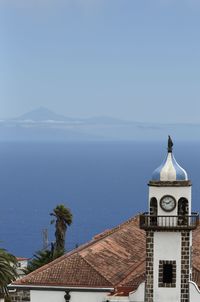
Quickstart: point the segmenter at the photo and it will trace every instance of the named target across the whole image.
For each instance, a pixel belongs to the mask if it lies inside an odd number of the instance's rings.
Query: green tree
[[[54,247],[54,255],[60,256],[60,255],[64,254],[65,248],[65,235],[66,237],[67,226],[70,226],[72,222],[72,218],[73,218],[71,211],[62,204],[58,205],[54,208],[52,213],[49,214],[55,218],[51,221],[52,224],[55,223],[55,239],[56,239]]]
[[[0,248],[0,288],[1,296],[8,296],[8,294],[7,285],[13,281],[18,277],[16,270],[16,266],[17,262],[16,258],[11,254],[9,253],[4,249]]]
[[[24,271],[25,273],[29,273],[48,263],[52,261],[58,257],[64,254],[65,246],[65,238],[67,227],[67,226],[71,225],[72,221],[72,216],[71,211],[62,204],[61,205],[57,205],[53,210],[53,212],[49,214],[55,218],[50,222],[52,223],[50,224],[55,223],[55,243],[51,243],[51,250],[47,249],[38,251],[34,254],[33,259],[29,262],[28,266]]]
[[[48,250],[42,250],[38,251],[34,254],[33,258],[29,263],[27,267],[24,271],[25,273],[29,273],[48,263],[55,259],[54,258],[52,251]]]

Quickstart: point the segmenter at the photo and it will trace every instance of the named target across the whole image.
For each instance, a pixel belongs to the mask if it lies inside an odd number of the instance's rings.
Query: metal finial
[[[168,136],[168,152],[171,153],[172,153],[173,147],[173,142],[170,136]]]
[[[69,302],[71,298],[70,292],[71,291],[67,290],[65,292],[64,298],[66,302]]]

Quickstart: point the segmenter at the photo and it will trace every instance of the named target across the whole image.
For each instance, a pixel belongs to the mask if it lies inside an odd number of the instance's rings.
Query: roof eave
[[[18,285],[10,284],[8,287],[9,290],[19,289],[36,290],[42,290],[46,291],[50,290],[57,291],[69,291],[94,292],[110,292],[114,290],[114,288],[108,287],[82,287],[64,286],[55,286],[37,285]]]

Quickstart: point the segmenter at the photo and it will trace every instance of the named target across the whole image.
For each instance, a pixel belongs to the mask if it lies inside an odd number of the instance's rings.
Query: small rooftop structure
[[[29,258],[21,257],[16,257],[17,261],[17,273],[20,279],[21,278],[25,275],[24,269],[25,270],[27,268],[28,264]]]

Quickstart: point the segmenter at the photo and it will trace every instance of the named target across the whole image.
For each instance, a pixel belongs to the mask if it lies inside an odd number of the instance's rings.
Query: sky
[[[108,116],[121,118],[127,120],[147,122],[179,122],[200,123],[200,40],[199,36],[200,22],[200,0],[59,0],[0,0],[0,118],[17,116],[43,105],[58,113],[71,117]]]

